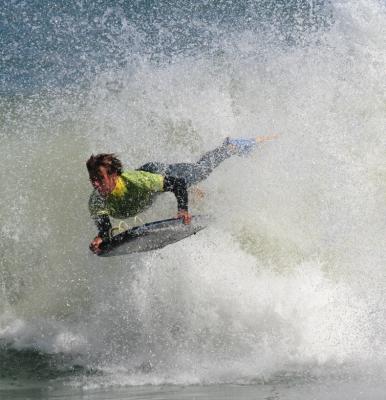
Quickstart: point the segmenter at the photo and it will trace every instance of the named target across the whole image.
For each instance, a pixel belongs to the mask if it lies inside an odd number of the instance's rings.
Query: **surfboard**
[[[114,236],[109,243],[103,243],[101,247],[102,252],[97,255],[105,257],[124,255],[139,252],[144,252],[163,248],[168,245],[179,241],[197,233],[206,227],[209,221],[209,217],[201,215],[192,216],[192,222],[187,225],[183,223],[181,218],[174,218],[151,222],[146,224],[134,227],[124,231]]]

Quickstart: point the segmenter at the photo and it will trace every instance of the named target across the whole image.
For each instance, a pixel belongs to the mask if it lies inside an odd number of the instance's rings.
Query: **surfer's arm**
[[[108,213],[108,211],[106,208],[105,201],[95,190],[90,197],[89,202],[89,209],[91,217],[95,223],[98,231],[98,236],[104,241],[108,241],[110,237],[110,231],[112,227]]]
[[[168,191],[173,192],[176,197],[178,206],[178,216],[184,219],[184,223],[190,223],[191,217],[188,211],[188,197],[187,184],[185,178],[178,178],[171,176],[166,176],[164,179],[164,191]]]
[[[112,225],[110,219],[108,215],[96,215],[98,216],[94,217],[94,221],[97,227],[98,231],[98,236],[104,241],[106,241],[110,239],[110,232],[112,228]]]
[[[98,255],[102,251],[100,246],[104,243],[109,243],[111,238],[110,234],[112,226],[108,215],[96,215],[98,216],[93,216],[93,218],[98,230],[98,235],[94,238],[89,247],[91,251]]]

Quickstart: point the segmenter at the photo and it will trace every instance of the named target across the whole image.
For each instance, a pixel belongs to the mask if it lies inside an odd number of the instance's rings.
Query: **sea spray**
[[[51,76],[41,86],[14,79],[1,101],[1,241],[0,334],[3,352],[19,360],[25,350],[48,356],[48,369],[79,372],[84,387],[108,384],[253,382],[280,376],[354,375],[384,369],[384,245],[386,215],[385,144],[384,43],[385,10],[381,3],[361,2],[336,2],[315,8],[317,18],[306,24],[300,9],[287,9],[293,25],[278,21],[269,28],[268,20],[284,14],[283,8],[269,9],[265,1],[259,14],[248,7],[250,26],[232,7],[227,24],[214,23],[217,9],[205,19],[199,12],[186,30],[178,30],[179,24],[160,25],[161,41],[151,31],[141,30],[122,8],[93,8],[94,17],[52,19],[50,24],[69,28],[61,34],[102,30],[96,37],[98,51],[79,41],[83,61],[74,80],[74,61],[66,46],[58,49],[65,63],[52,69],[41,57],[32,71],[34,76]],[[96,232],[88,214],[87,201],[91,190],[84,163],[91,153],[116,151],[129,169],[151,160],[166,162],[194,161],[204,152],[222,143],[225,136],[250,136],[279,133],[277,141],[262,144],[250,158],[230,158],[200,185],[206,194],[202,202],[191,207],[192,212],[212,214],[216,219],[212,226],[194,237],[155,252],[112,259],[99,259],[89,252],[88,244]],[[141,219],[145,221],[175,215],[175,198],[164,193]]]

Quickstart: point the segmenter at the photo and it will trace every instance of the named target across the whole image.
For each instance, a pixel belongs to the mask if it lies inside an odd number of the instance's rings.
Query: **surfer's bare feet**
[[[256,143],[259,143],[267,141],[271,141],[278,138],[280,136],[277,134],[273,134],[275,135],[261,136],[257,136],[255,139]]]

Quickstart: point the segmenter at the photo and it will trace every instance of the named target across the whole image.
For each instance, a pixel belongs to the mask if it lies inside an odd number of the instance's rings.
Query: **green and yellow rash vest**
[[[178,210],[188,210],[188,196],[186,179],[181,177],[165,176],[155,173],[139,170],[123,172],[118,178],[114,189],[107,197],[103,196],[95,189],[92,193],[89,200],[89,208],[92,219],[93,218],[98,230],[98,236],[105,240],[109,240],[112,226],[109,217],[118,218],[126,218],[134,216],[149,207],[157,193],[165,191],[169,191],[174,193],[177,200]]]
[[[161,175],[143,171],[134,170],[124,172],[118,177],[115,188],[110,194],[105,197],[101,196],[97,190],[93,191],[90,197],[89,204],[90,213],[93,219],[104,216],[110,216],[114,218],[126,218],[131,217],[141,212],[151,205],[156,193],[164,191],[164,177]]]

